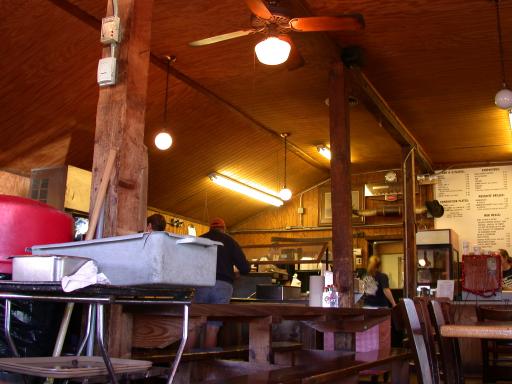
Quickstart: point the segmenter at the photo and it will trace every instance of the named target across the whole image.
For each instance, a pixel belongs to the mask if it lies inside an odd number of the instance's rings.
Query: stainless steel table
[[[0,299],[5,299],[5,313],[4,330],[6,339],[14,356],[19,357],[17,349],[11,335],[11,300],[35,300],[55,302],[78,303],[89,304],[87,327],[84,337],[79,347],[77,355],[82,353],[86,343],[91,334],[92,328],[95,328],[97,341],[102,357],[107,369],[111,382],[117,384],[114,370],[104,344],[103,332],[104,328],[104,304],[125,304],[148,305],[163,304],[183,307],[182,339],[175,358],[172,364],[167,383],[172,383],[182,355],[188,335],[189,307],[191,301],[192,289],[188,289],[158,286],[136,287],[107,286],[97,285],[88,287],[69,293],[64,292],[58,282],[32,282],[0,281]],[[58,339],[65,336],[59,335]]]

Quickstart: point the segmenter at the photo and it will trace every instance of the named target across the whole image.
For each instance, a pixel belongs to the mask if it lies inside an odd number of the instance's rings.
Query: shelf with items
[[[326,254],[328,249],[328,241],[315,241],[309,242],[305,241],[295,242],[289,242],[278,242],[270,244],[244,245],[242,248],[248,261],[252,264],[256,265],[273,264],[284,264],[282,265],[299,264],[305,268],[300,269],[308,269],[315,270]]]
[[[458,236],[453,230],[447,229],[439,229],[437,230],[424,231],[416,233],[417,257],[417,281],[418,289],[423,288],[430,290],[437,288],[437,284],[438,280],[455,280],[455,294],[457,295],[460,291],[459,285],[460,273],[460,263],[458,251]]]

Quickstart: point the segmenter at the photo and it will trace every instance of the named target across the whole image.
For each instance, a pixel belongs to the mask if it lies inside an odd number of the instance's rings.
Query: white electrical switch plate
[[[97,75],[97,81],[99,86],[103,86],[114,85],[116,82],[116,58],[112,57],[107,57],[99,60]]]
[[[105,44],[120,43],[120,21],[119,17],[114,16],[110,16],[102,19],[101,35],[100,39],[101,43]]]

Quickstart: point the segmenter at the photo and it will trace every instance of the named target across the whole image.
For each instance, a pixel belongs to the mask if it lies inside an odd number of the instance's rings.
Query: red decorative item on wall
[[[73,217],[48,205],[29,199],[21,197],[5,195],[0,195],[0,273],[12,274],[12,263],[9,257],[16,255],[22,255],[27,253],[25,249],[34,245],[57,243],[72,241],[73,237]]]

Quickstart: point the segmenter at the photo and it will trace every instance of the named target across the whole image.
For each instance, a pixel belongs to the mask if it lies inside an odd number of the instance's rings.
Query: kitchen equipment
[[[2,235],[0,238],[0,273],[12,274],[12,261],[9,257],[15,255],[19,255],[25,253],[25,248],[37,244],[45,244],[59,242],[71,241],[73,234],[73,219],[70,214],[66,214],[50,206],[37,201],[16,196],[0,195],[0,226],[2,229]]]
[[[182,236],[162,231],[121,236],[67,243],[31,246],[31,250],[34,255],[62,255],[87,257],[96,261],[99,271],[104,273],[113,285],[131,285],[164,284],[176,286],[214,286],[216,277],[217,246],[223,244],[199,237]]]
[[[62,277],[74,274],[82,265],[91,260],[90,258],[71,256],[58,256],[54,255],[40,256],[33,256],[28,255],[24,256],[16,256],[12,257],[12,279],[16,281],[61,281]]]
[[[276,300],[280,300],[301,299],[301,287],[283,286],[268,284],[257,284],[256,287],[256,299]]]

